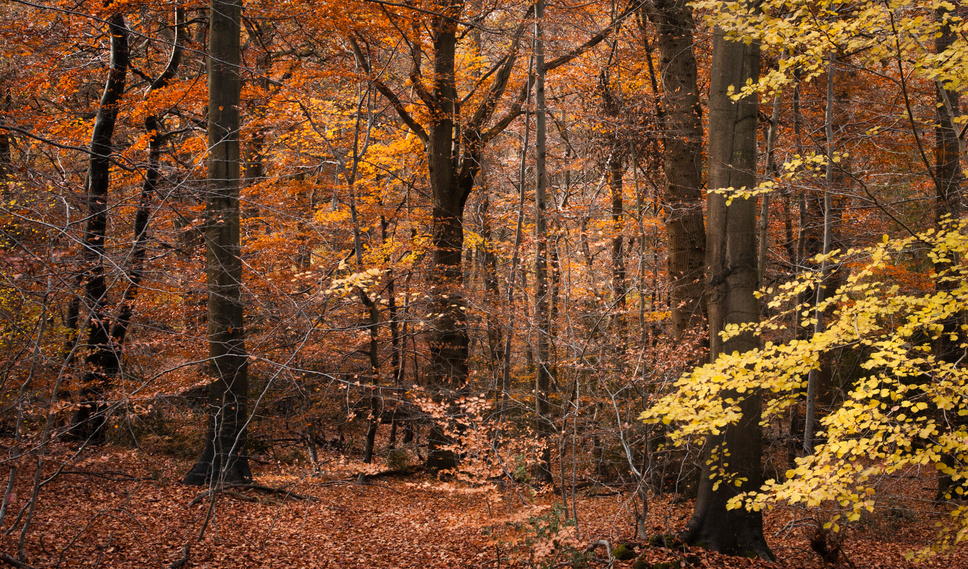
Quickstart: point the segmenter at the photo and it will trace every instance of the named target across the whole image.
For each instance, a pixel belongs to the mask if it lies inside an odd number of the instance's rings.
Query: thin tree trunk
[[[392,350],[390,363],[395,386],[399,387],[402,383],[405,362],[401,337],[399,317],[399,310],[395,296],[396,282],[393,270],[389,266],[390,259],[388,255],[384,262],[388,262],[387,277],[387,295],[388,299],[387,306]],[[381,215],[381,236],[383,243],[389,242],[389,222],[386,217]]]
[[[12,173],[12,157],[10,147],[11,134],[4,128],[2,123],[0,123],[0,185],[5,189],[9,178]],[[3,111],[9,111],[11,107],[11,96],[8,88],[2,98]]]
[[[831,52],[828,65],[827,84],[827,107],[825,113],[825,136],[827,148],[826,183],[823,201],[824,205],[823,222],[822,258],[820,268],[820,279],[817,285],[814,303],[814,335],[821,333],[824,327],[824,314],[821,305],[826,295],[828,283],[826,282],[829,262],[826,257],[831,251],[832,240],[834,173],[834,110],[835,104],[834,91],[836,56]],[[803,443],[804,452],[811,455],[814,450],[814,425],[816,417],[817,394],[820,370],[814,367],[808,374]]]
[[[536,244],[535,275],[536,362],[535,400],[536,404],[536,431],[541,450],[537,466],[536,480],[545,483],[551,483],[550,447],[553,425],[551,421],[549,397],[551,382],[549,347],[550,322],[548,272],[547,199],[546,135],[545,67],[543,34],[544,0],[537,0],[535,12],[535,80],[536,150],[535,233]]]
[[[514,334],[514,292],[520,259],[520,250],[523,239],[524,212],[526,192],[525,182],[527,171],[527,151],[530,141],[530,117],[525,112],[525,129],[522,148],[518,185],[519,194],[518,213],[515,232],[515,238],[512,253],[511,267],[508,274],[506,303],[507,319],[508,326],[504,337],[502,382],[499,415],[501,423],[506,417],[510,390],[511,358],[512,341]],[[534,57],[529,59],[528,73],[530,78],[533,69]],[[495,433],[495,445],[499,442],[500,426]]]
[[[759,249],[757,266],[758,270],[758,286],[762,288],[765,284],[765,275],[769,245],[769,216],[771,196],[768,192],[761,197],[761,203],[758,245]],[[769,180],[775,177],[777,173],[777,168],[775,156],[775,147],[778,134],[779,118],[782,96],[782,91],[778,90],[774,98],[767,140],[765,177]]]
[[[134,235],[128,271],[128,285],[123,294],[119,314],[111,330],[111,334],[115,350],[115,357],[120,358],[121,352],[132,315],[134,303],[139,291],[144,272],[144,264],[146,256],[151,207],[160,177],[160,168],[161,148],[165,138],[161,132],[161,117],[152,113],[146,117],[144,123],[145,129],[148,134],[148,164],[134,221]],[[180,64],[184,45],[187,40],[187,34],[184,9],[179,7],[175,12],[175,25],[176,33],[170,57],[165,69],[150,85],[148,94],[167,85],[175,75]]]
[[[503,368],[503,332],[501,319],[498,313],[500,306],[500,293],[497,272],[497,255],[494,248],[493,237],[490,215],[490,190],[483,186],[480,190],[480,202],[478,214],[481,231],[482,240],[478,248],[478,257],[482,275],[486,315],[488,367],[490,367],[496,391],[500,391],[500,375]]]
[[[363,287],[358,287],[357,291],[364,306],[367,310],[369,320],[367,326],[369,338],[368,347],[368,355],[370,367],[371,385],[368,387],[372,390],[369,397],[370,408],[367,431],[365,437],[363,462],[369,464],[372,460],[375,442],[379,424],[382,404],[382,399],[379,395],[379,376],[380,372],[379,349],[379,308]],[[356,204],[355,185],[355,172],[360,156],[354,144],[354,154],[353,179],[350,184],[350,205],[354,236],[354,251],[357,264],[360,271],[364,270],[360,224]],[[361,479],[365,475],[361,473]]]
[[[617,313],[613,321],[616,325],[615,330],[619,337],[619,359],[624,354],[625,334],[625,313],[627,289],[627,273],[625,264],[623,226],[624,207],[623,200],[624,184],[623,186],[624,170],[622,160],[618,153],[617,143],[613,143],[613,151],[609,161],[609,183],[611,203],[612,235],[611,239],[612,283],[612,294],[614,309]]]

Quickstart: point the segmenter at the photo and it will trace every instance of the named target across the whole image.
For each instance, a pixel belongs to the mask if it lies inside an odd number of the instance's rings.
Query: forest
[[[45,567],[534,567],[667,569],[685,567],[958,567],[968,562],[968,221],[965,212],[968,118],[960,97],[968,85],[968,5],[949,0],[181,0],[0,0],[0,567]]]

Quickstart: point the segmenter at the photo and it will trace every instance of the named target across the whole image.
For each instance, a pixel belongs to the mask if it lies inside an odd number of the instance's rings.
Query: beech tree
[[[82,297],[86,310],[87,338],[84,351],[85,363],[91,368],[85,372],[81,394],[82,402],[73,419],[70,433],[72,437],[81,440],[103,441],[106,406],[104,395],[111,379],[116,376],[120,368],[120,360],[116,351],[120,347],[112,345],[110,332],[111,326],[106,309],[108,290],[105,272],[105,241],[108,219],[107,210],[113,138],[119,111],[121,98],[124,93],[130,56],[128,34],[123,15],[117,11],[108,19],[111,42],[109,73],[99,105],[90,144],[90,163],[86,180],[88,218],[85,226],[82,256],[85,266],[79,282],[83,285],[83,295],[76,296],[71,307],[76,332]]]
[[[708,220],[706,246],[706,285],[710,335],[710,360],[715,361],[723,354],[747,352],[758,348],[758,337],[750,331],[724,338],[720,334],[727,329],[758,321],[759,309],[755,294],[757,286],[756,201],[747,195],[735,196],[734,191],[755,187],[757,114],[757,96],[751,93],[735,101],[731,96],[733,89],[758,78],[759,56],[756,45],[728,39],[724,30],[718,29],[714,32],[710,95]],[[730,498],[760,487],[762,483],[760,413],[760,395],[753,390],[717,393],[736,414],[736,420],[723,428],[711,430],[705,443],[703,470],[693,514],[685,533],[686,542],[700,543],[713,550],[736,554],[751,553],[764,558],[774,558],[764,539],[761,512],[728,508]],[[648,412],[651,417],[658,412],[654,409]]]
[[[810,0],[701,3],[717,25],[709,107],[699,91],[707,84],[709,31],[683,0],[634,2],[640,25],[609,29],[586,38],[623,7],[615,3],[218,1],[213,6],[123,3],[124,23],[131,53],[124,89],[113,105],[103,98],[106,77],[117,85],[118,60],[109,61],[108,35],[123,4],[14,2],[0,11],[0,438],[7,441],[0,520],[36,564],[76,564],[77,550],[110,566],[142,558],[147,551],[128,547],[111,503],[100,510],[47,507],[67,474],[92,486],[130,486],[92,461],[80,462],[71,447],[53,440],[84,398],[109,445],[78,455],[117,458],[118,472],[152,476],[140,462],[150,452],[153,461],[186,454],[185,441],[205,441],[186,482],[213,485],[195,500],[211,498],[221,483],[299,481],[299,494],[330,494],[313,474],[342,480],[406,473],[413,459],[452,467],[456,484],[555,482],[566,508],[502,528],[511,537],[573,518],[603,520],[603,502],[578,499],[579,489],[621,485],[646,507],[634,513],[639,540],[665,523],[662,508],[647,508],[654,493],[692,489],[690,464],[705,445],[699,498],[685,534],[690,542],[729,552],[770,556],[762,531],[768,507],[792,502],[821,532],[866,529],[884,513],[876,505],[952,512],[952,541],[968,533],[959,503],[932,504],[933,486],[908,484],[917,502],[890,495],[872,481],[938,473],[939,503],[966,491],[964,334],[966,229],[952,222],[962,211],[965,116],[960,95],[968,81],[962,6],[909,1],[885,2]],[[812,455],[800,446],[812,372],[822,380]],[[531,557],[508,553],[529,541],[501,542],[498,561],[564,562],[545,552],[566,542],[549,534]],[[756,161],[756,94],[774,103],[766,151]],[[388,480],[407,501],[434,488]],[[708,317],[713,360],[696,368]],[[564,64],[608,35],[609,50]],[[805,195],[799,220],[778,196]],[[628,515],[614,516],[616,533],[630,531]],[[648,420],[669,422],[649,427],[633,420],[650,406]],[[113,134],[105,139],[108,113],[117,110]],[[790,554],[796,531],[776,544]]]
[[[432,202],[432,221],[428,333],[430,382],[435,392],[445,400],[451,400],[465,387],[468,374],[468,334],[461,265],[464,248],[464,207],[481,169],[483,152],[488,144],[519,116],[530,89],[525,85],[510,101],[499,116],[495,118],[517,65],[520,42],[533,9],[528,9],[510,35],[510,43],[506,51],[483,76],[488,78],[487,84],[474,85],[474,92],[461,96],[458,90],[458,45],[464,36],[463,29],[485,14],[467,14],[465,1],[447,2],[435,0],[424,14],[431,48],[430,78],[424,76],[422,33],[404,39],[410,47],[410,81],[417,100],[406,105],[399,93],[374,73],[369,54],[354,40],[354,50],[364,70],[370,73],[375,87],[395,109],[403,122],[421,141],[425,149]],[[449,441],[438,424],[431,433],[428,466],[445,468],[455,465],[456,454],[443,448]],[[602,41],[627,13],[573,50],[546,63],[545,70],[550,71],[573,60]],[[425,120],[411,110],[411,105],[424,110]],[[466,102],[473,102],[473,110],[462,109]]]
[[[758,513],[777,502],[829,507],[818,531],[839,531],[842,520],[855,521],[873,508],[876,478],[916,465],[930,465],[942,475],[941,498],[962,494],[963,488],[949,484],[962,479],[964,401],[959,366],[951,361],[952,349],[962,357],[967,346],[962,331],[953,325],[964,309],[962,294],[965,227],[954,222],[920,232],[885,208],[860,177],[853,179],[908,237],[894,238],[885,233],[881,244],[836,251],[812,259],[818,268],[793,281],[761,292],[770,300],[770,318],[762,323],[733,312],[731,324],[715,333],[718,309],[710,292],[710,338],[720,357],[682,377],[676,391],[642,416],[678,425],[673,437],[679,441],[709,436],[727,442],[711,464],[721,466],[707,487],[733,494],[723,501],[723,508],[748,510],[732,519],[737,535],[757,535]],[[963,149],[939,112],[935,163],[930,161],[915,106],[915,80],[935,82],[936,103],[954,123],[954,100],[944,92],[965,82],[964,69],[953,64],[966,58],[968,44],[945,33],[943,27],[958,20],[940,11],[937,16],[911,4],[856,3],[841,12],[839,3],[759,3],[755,9],[741,2],[709,2],[701,5],[715,9],[717,20],[731,37],[776,53],[789,50],[778,66],[759,81],[752,77],[734,82],[733,98],[739,101],[797,80],[827,76],[826,150],[821,156],[794,156],[784,168],[797,171],[808,161],[825,170],[828,183],[838,157],[832,150],[832,110],[837,101],[828,64],[836,50],[847,50],[855,56],[854,69],[869,65],[895,70],[892,79],[908,129],[909,151],[921,180],[931,180],[939,212],[946,212],[948,190],[957,191],[957,170],[950,155]],[[776,480],[759,483],[759,451],[750,454],[751,444],[760,441],[759,426],[799,405],[810,374],[815,373],[834,350],[846,350],[859,359],[860,370],[845,380],[844,399],[821,418],[816,447]],[[849,261],[852,267],[844,283],[817,300],[804,301],[804,293],[827,285],[825,267]],[[749,180],[730,184],[726,210],[772,188],[770,183],[757,187]],[[931,284],[916,286],[887,277],[891,272],[932,264]],[[954,526],[942,543],[957,543],[965,538],[964,508],[953,511]],[[710,100],[710,158],[716,157],[714,116],[718,110]],[[810,338],[789,338],[788,323],[815,330]],[[702,487],[689,536],[704,526],[699,509],[704,503]],[[762,334],[777,340],[758,347],[754,339]],[[709,208],[709,227],[717,225],[716,210]],[[732,434],[748,429],[746,438],[730,441]],[[710,188],[714,186],[715,162],[710,163]],[[826,327],[817,325],[825,313]],[[771,17],[781,10],[785,18]]]
[[[214,380],[209,386],[209,417],[205,446],[199,459],[183,480],[190,485],[249,481],[252,477],[245,454],[247,436],[248,356],[246,352],[241,291],[240,211],[239,196],[240,172],[240,78],[241,52],[240,48],[242,5],[240,0],[212,0],[210,8],[210,25],[208,55],[208,141],[209,147],[205,218],[206,271],[208,286],[208,369]]]
[[[663,134],[663,171],[666,181],[663,198],[668,254],[672,334],[678,340],[701,324],[705,310],[703,300],[703,277],[705,249],[705,231],[702,208],[702,149],[703,145],[702,116],[693,33],[694,25],[691,8],[682,0],[662,0],[645,3],[643,8],[656,28],[655,44],[658,49],[662,92],[661,107]]]

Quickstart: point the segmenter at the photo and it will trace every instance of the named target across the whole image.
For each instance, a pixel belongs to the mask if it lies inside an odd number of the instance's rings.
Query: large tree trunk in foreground
[[[433,78],[431,99],[436,103],[430,110],[432,114],[425,144],[433,199],[432,222],[432,256],[430,272],[430,296],[431,330],[428,338],[430,356],[429,377],[438,404],[450,406],[450,412],[457,412],[452,404],[464,390],[468,374],[469,340],[463,291],[462,257],[464,240],[463,225],[464,207],[478,169],[468,170],[466,176],[462,176],[460,160],[461,150],[455,115],[458,98],[456,82],[457,17],[462,13],[462,3],[457,2],[442,10],[443,14],[435,22],[433,37]],[[429,444],[427,466],[434,469],[450,468],[456,465],[458,455],[448,448],[454,441],[445,432],[447,426],[435,423],[428,438]]]
[[[206,203],[206,227],[205,236],[207,256],[209,370],[215,381],[210,385],[208,426],[205,447],[199,460],[184,479],[185,484],[200,485],[212,483],[246,482],[252,479],[245,454],[247,411],[247,357],[244,338],[241,284],[239,179],[240,175],[240,153],[239,136],[241,0],[212,0],[208,63],[209,113],[209,130],[208,195]]]
[[[758,348],[759,339],[749,332],[724,342],[719,335],[726,325],[757,321],[759,317],[758,301],[754,294],[757,286],[756,199],[736,198],[728,206],[726,196],[712,191],[721,188],[751,188],[755,185],[757,104],[755,95],[734,102],[726,92],[730,86],[741,86],[758,75],[759,55],[757,46],[728,41],[719,29],[714,36],[711,76],[709,136],[709,180],[707,242],[707,296],[710,333],[710,359],[722,354]],[[718,435],[711,435],[706,442],[704,466],[694,511],[685,534],[685,541],[725,553],[773,558],[763,534],[761,513],[738,509],[727,509],[727,500],[741,493],[759,489],[762,483],[760,413],[760,395],[731,393],[725,396],[741,400],[742,419]]]

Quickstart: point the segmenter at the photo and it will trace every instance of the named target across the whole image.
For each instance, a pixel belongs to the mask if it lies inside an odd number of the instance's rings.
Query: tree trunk
[[[164,137],[160,131],[162,126],[160,116],[152,114],[145,118],[144,124],[148,137],[148,162],[139,202],[135,215],[132,247],[128,270],[128,286],[124,291],[118,316],[111,329],[111,335],[115,350],[114,357],[119,359],[133,312],[134,302],[137,296],[144,273],[144,264],[147,252],[148,230],[150,219],[151,207],[160,177],[160,165],[161,153]],[[187,40],[187,31],[185,21],[185,12],[183,8],[176,8],[175,23],[176,34],[169,60],[164,71],[151,84],[148,93],[166,87],[177,71],[182,57],[183,47]]]
[[[658,0],[648,7],[649,16],[656,28],[656,45],[659,51],[661,64],[663,136],[663,166],[666,182],[663,198],[665,213],[665,228],[668,244],[668,265],[673,334],[677,341],[687,331],[702,325],[704,315],[703,276],[706,243],[702,206],[702,112],[697,81],[698,73],[694,51],[692,11],[684,0]]]
[[[211,0],[208,66],[209,107],[208,140],[209,150],[205,237],[207,256],[209,372],[215,379],[210,386],[209,407],[210,414],[205,447],[198,461],[184,479],[184,484],[197,485],[251,481],[251,474],[245,454],[246,441],[248,377],[241,293],[241,261],[239,188],[240,176],[239,112],[241,52],[240,48],[242,0]]]
[[[625,247],[623,231],[623,224],[624,206],[623,199],[624,187],[623,183],[624,168],[617,140],[613,145],[612,155],[609,160],[609,181],[612,225],[611,248],[612,280],[612,296],[616,315],[613,320],[615,331],[618,335],[618,349],[619,359],[624,358],[625,346],[625,325],[626,296],[628,290],[625,260]]]
[[[111,57],[108,77],[95,120],[90,147],[91,151],[87,182],[88,217],[85,229],[82,256],[84,271],[81,277],[85,304],[88,308],[86,358],[87,370],[83,378],[84,386],[81,392],[81,406],[73,417],[69,437],[80,440],[103,441],[106,405],[103,398],[110,381],[119,372],[119,359],[111,343],[109,333],[110,324],[104,309],[106,303],[107,289],[104,263],[107,222],[107,203],[110,180],[110,162],[113,151],[112,142],[121,98],[124,93],[129,60],[128,32],[122,14],[113,14],[108,20],[111,43]]]
[[[487,346],[487,358],[496,390],[500,390],[500,377],[503,366],[503,346],[504,324],[499,313],[500,307],[500,293],[497,270],[498,260],[494,246],[492,228],[490,216],[490,189],[483,186],[480,191],[480,200],[478,215],[482,240],[478,248],[478,260],[482,275],[486,324]]]
[[[461,266],[463,249],[463,214],[465,204],[480,171],[483,148],[519,115],[531,85],[529,81],[502,117],[490,124],[497,105],[504,96],[517,59],[518,46],[528,20],[523,18],[514,33],[506,55],[494,69],[493,77],[483,97],[472,110],[461,112],[456,79],[457,45],[460,38],[459,27],[465,7],[465,0],[433,0],[428,25],[434,59],[429,66],[422,65],[421,38],[410,39],[412,63],[409,88],[423,104],[428,116],[425,126],[420,124],[408,110],[397,94],[378,78],[372,84],[388,101],[406,125],[422,142],[426,151],[432,200],[432,252],[429,272],[428,335],[429,353],[428,382],[438,403],[453,402],[465,391],[468,374],[469,343]],[[452,442],[442,425],[435,425],[430,432],[427,467],[446,468],[456,465],[457,455],[446,449]],[[613,23],[574,50],[548,63],[548,70],[563,65],[599,43],[617,27]],[[350,39],[351,46],[364,71],[371,73],[372,69],[357,43]],[[432,70],[432,83],[429,87],[422,77],[426,67]],[[451,405],[450,412],[458,411]]]
[[[824,312],[820,307],[833,283],[828,282],[829,261],[825,258],[831,251],[833,231],[833,193],[835,189],[834,170],[834,115],[836,103],[834,92],[836,69],[836,56],[832,52],[829,59],[827,78],[827,103],[825,112],[826,168],[826,186],[823,197],[823,208],[822,259],[819,267],[820,281],[815,292],[813,335],[820,334],[824,328]],[[806,403],[805,409],[803,446],[805,454],[812,454],[814,450],[814,424],[817,418],[818,392],[820,380],[826,379],[828,391],[831,377],[829,357],[823,357],[821,367],[812,369],[808,372]]]
[[[758,301],[754,295],[757,283],[756,199],[736,198],[727,206],[727,196],[711,191],[721,188],[752,188],[755,184],[757,117],[757,99],[755,94],[734,102],[727,93],[729,86],[741,86],[758,77],[759,55],[757,46],[727,40],[723,32],[718,29],[714,33],[711,75],[709,137],[709,179],[707,245],[707,296],[710,333],[710,359],[722,354],[758,348],[759,339],[749,332],[725,341],[718,335],[727,325],[758,321],[759,315]],[[729,499],[741,493],[759,489],[762,481],[760,416],[761,400],[758,394],[743,395],[735,393],[726,396],[739,400],[742,417],[738,424],[727,427],[720,435],[711,435],[706,442],[704,465],[694,511],[684,537],[691,544],[700,544],[719,552],[773,558],[763,534],[761,513],[726,507]]]
[[[766,269],[769,246],[769,221],[771,194],[766,193],[761,198],[758,245],[758,284],[760,288],[765,287]],[[780,109],[782,101],[782,90],[778,90],[774,97],[767,138],[765,178],[769,180],[775,178],[777,174],[777,166],[775,156],[775,147],[778,134]]]
[[[523,232],[526,192],[525,181],[527,170],[527,151],[530,139],[530,120],[525,113],[525,125],[519,171],[518,188],[518,206],[514,241],[512,251],[511,266],[508,275],[506,293],[506,307],[508,318],[508,327],[504,336],[502,380],[499,413],[499,426],[495,433],[494,442],[495,447],[499,444],[501,429],[506,418],[511,382],[511,358],[512,342],[514,335],[514,293],[520,256],[520,250],[523,239]],[[529,61],[528,71],[530,76],[533,68],[534,56]],[[526,287],[522,281],[522,291]]]
[[[553,425],[551,421],[549,396],[551,381],[549,347],[551,328],[548,274],[547,195],[547,172],[546,159],[547,119],[545,95],[545,67],[543,33],[544,0],[537,0],[535,14],[535,80],[536,152],[535,229],[536,249],[535,268],[536,366],[535,400],[536,404],[536,431],[541,449],[536,469],[536,481],[551,484],[550,448]]]
[[[13,168],[10,146],[10,133],[0,125],[0,188],[5,189],[9,178],[12,174]],[[10,111],[12,98],[8,89],[4,89],[5,93],[2,97],[2,109],[5,113]]]
[[[961,193],[962,177],[958,133],[952,120],[959,112],[960,102],[958,92],[944,89],[942,84],[936,86],[938,122],[935,132],[936,141],[934,150],[935,160],[934,174],[936,189],[935,223],[939,229],[945,219],[958,220],[961,214]],[[964,350],[959,348],[958,342],[950,340],[957,333],[965,315],[961,314],[948,319],[943,323],[944,329],[935,342],[934,350],[938,358],[947,363],[956,364],[964,356]],[[943,25],[940,36],[936,38],[935,50],[938,54],[945,52],[956,39],[950,25]],[[953,482],[950,475],[939,471],[936,500],[950,499]],[[951,291],[957,288],[957,283],[948,281],[936,281],[937,291]],[[951,468],[956,464],[956,457],[947,453],[942,461]],[[938,21],[943,21],[946,10],[939,7],[937,14]],[[935,264],[935,273],[948,269],[947,264]],[[957,263],[958,259],[952,259],[951,263]]]
[[[465,386],[468,374],[469,337],[467,332],[466,309],[463,293],[462,257],[464,240],[463,227],[464,206],[474,179],[461,180],[458,157],[461,151],[455,122],[458,100],[455,71],[456,65],[457,19],[463,8],[461,1],[440,8],[441,14],[435,18],[432,41],[434,46],[432,98],[434,105],[429,110],[431,115],[426,146],[433,205],[432,212],[432,253],[430,271],[430,286],[429,381],[439,404],[445,405],[455,401]],[[444,448],[452,443],[442,425],[435,424],[430,431],[427,466],[436,469],[451,468],[457,464],[457,454]]]

